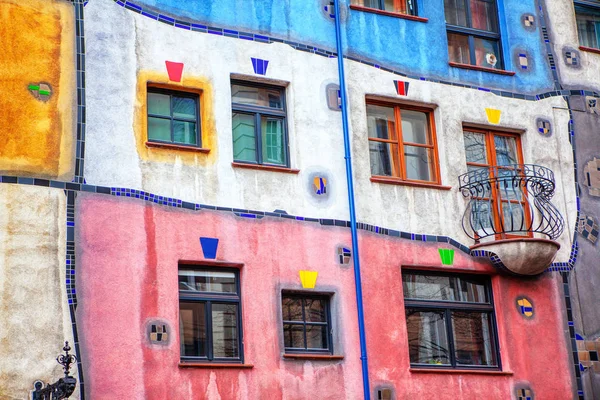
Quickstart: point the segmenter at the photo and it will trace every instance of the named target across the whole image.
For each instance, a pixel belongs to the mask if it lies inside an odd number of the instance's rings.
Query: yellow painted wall
[[[74,6],[66,0],[0,0],[0,119],[0,172],[18,175],[33,175],[68,179],[74,172],[74,143],[76,123],[76,98]],[[40,83],[48,84],[51,88],[51,96],[45,100],[37,99],[28,86]]]
[[[166,68],[164,72],[138,71],[134,127],[137,149],[141,159],[145,161],[163,162],[171,164],[179,160],[189,165],[205,166],[215,164],[217,157],[217,134],[214,120],[213,97],[212,85],[208,79],[197,77],[186,76],[185,71],[180,83],[169,81]],[[192,152],[178,149],[160,148],[153,148],[145,145],[148,140],[147,131],[147,86],[152,85],[163,85],[173,90],[185,90],[198,92],[200,99],[201,148],[208,149],[209,153]]]

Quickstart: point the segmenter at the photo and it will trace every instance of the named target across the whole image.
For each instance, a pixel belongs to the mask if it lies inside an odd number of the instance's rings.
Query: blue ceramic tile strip
[[[163,14],[159,14],[158,21],[179,28],[198,32],[207,33],[270,44],[273,43],[283,43],[288,45],[297,50],[307,52],[328,58],[334,58],[338,56],[336,52],[324,49],[314,46],[263,35],[237,31],[227,29],[196,24],[190,20],[176,19]],[[497,90],[459,83],[423,77],[417,77],[411,76],[396,70],[384,67],[378,62],[374,62],[352,56],[344,56],[346,59],[370,66],[402,77],[436,83],[461,87],[476,90],[486,91],[502,97],[514,98],[529,101],[535,101],[551,97],[561,96],[560,91],[554,91],[545,93],[538,95],[527,95],[516,93]],[[112,0],[117,4],[128,10],[153,19],[157,19],[154,12],[150,9],[146,9],[130,1],[127,1],[128,6],[123,2],[119,0]],[[596,92],[590,92],[589,96],[592,96],[600,99],[600,94]],[[553,73],[555,84],[558,80],[558,75]],[[547,40],[547,32],[544,39]],[[550,53],[548,57],[553,57]]]

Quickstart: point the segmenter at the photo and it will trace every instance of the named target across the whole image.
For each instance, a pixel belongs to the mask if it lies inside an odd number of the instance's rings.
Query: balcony
[[[510,273],[518,275],[536,275],[542,273],[552,262],[560,246],[555,240],[564,230],[564,219],[550,200],[554,194],[555,187],[554,174],[550,169],[536,165],[522,164],[509,165],[480,168],[475,168],[459,177],[460,189],[464,197],[470,199],[462,220],[464,230],[475,242],[471,250],[484,250],[495,254]]]

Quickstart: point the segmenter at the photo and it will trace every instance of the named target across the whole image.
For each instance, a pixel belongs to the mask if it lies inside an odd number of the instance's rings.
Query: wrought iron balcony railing
[[[459,177],[460,189],[464,197],[469,197],[470,201],[462,219],[463,228],[468,235],[477,242],[492,235],[496,239],[514,238],[519,236],[530,237],[534,233],[542,234],[552,241],[562,234],[564,227],[564,221],[562,215],[550,201],[554,194],[555,184],[553,172],[549,169],[541,166],[528,164],[519,165],[515,164],[503,166],[476,168]]]

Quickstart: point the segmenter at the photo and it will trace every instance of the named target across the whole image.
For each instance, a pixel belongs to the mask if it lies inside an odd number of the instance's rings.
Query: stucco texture
[[[2,184],[0,188],[0,327],[0,400],[29,399],[35,381],[53,382],[63,376],[62,368],[56,361],[57,355],[61,353],[66,339],[73,345],[70,319],[65,290],[65,224],[66,218],[64,193],[59,190],[45,189]],[[77,377],[77,366],[70,371]],[[77,391],[71,398],[78,398]]]
[[[77,250],[79,257],[77,318],[81,329],[87,393],[92,398],[163,399],[329,399],[361,399],[362,390],[353,270],[336,262],[337,245],[350,242],[349,229],[266,217],[260,220],[250,220],[215,211],[191,212],[144,204],[134,199],[121,199],[83,193],[78,197]],[[496,275],[491,265],[457,252],[452,267],[441,267],[437,243],[421,243],[361,232],[360,243],[371,385],[394,385],[398,399],[510,398],[515,383],[528,381],[539,398],[570,398],[572,394],[566,343],[564,336],[560,294],[555,277],[548,275],[530,281]],[[424,373],[410,372],[400,270],[414,265],[451,271],[474,272],[491,275],[503,371],[503,375]],[[251,369],[227,368],[180,368],[177,273],[179,260],[204,262],[198,237],[220,238],[216,260],[244,263],[240,270],[245,363],[254,365]],[[298,271],[308,269],[319,273],[314,291],[331,293],[334,353],[345,357],[342,361],[294,361],[283,359],[280,298],[281,289],[301,290]],[[170,342],[165,347],[148,343],[146,328],[147,320],[165,320],[171,330]],[[517,310],[516,297],[525,294],[535,305],[535,317],[527,320]]]
[[[75,107],[74,14],[73,6],[69,1],[55,0],[30,0],[25,2],[17,0],[0,0],[0,47],[3,51],[0,61],[0,85],[4,94],[0,97],[0,130],[0,171],[20,175],[69,178],[74,167],[74,111]],[[41,84],[49,86],[50,96],[39,96],[35,89],[31,92],[30,85],[37,86]]]
[[[325,84],[338,82],[337,61],[294,49],[284,44],[267,44],[179,29],[129,11],[111,2],[92,1],[87,5],[88,114],[86,150],[86,178],[89,183],[138,189],[191,202],[245,209],[269,211],[281,208],[291,214],[309,217],[348,219],[348,207],[340,113],[326,107]],[[467,245],[473,243],[462,230],[461,219],[468,202],[458,190],[458,176],[467,172],[463,140],[463,122],[499,130],[510,129],[521,133],[524,163],[541,165],[554,170],[557,186],[553,201],[571,228],[575,226],[576,212],[573,161],[567,131],[569,116],[563,99],[557,97],[536,101],[528,101],[499,96],[489,92],[406,78],[411,86],[407,96],[397,96],[393,82],[398,76],[360,63],[346,61],[352,153],[358,221],[410,232],[449,236]],[[390,102],[409,102],[434,109],[442,185],[453,186],[448,191],[371,182],[370,154],[367,133],[365,99],[367,95],[380,96]],[[231,75],[285,85],[290,161],[290,167],[300,169],[298,175],[232,168]],[[167,82],[165,60],[184,62],[183,85],[201,89],[206,99],[203,104],[208,115],[202,123],[210,154],[145,148],[145,84],[149,81]],[[326,174],[328,179],[328,200],[318,199],[311,191],[310,180],[316,174]],[[559,238],[561,249],[555,261],[564,263],[569,257],[572,233],[568,231]],[[549,137],[538,135],[535,119],[539,117],[551,120],[555,134]],[[251,57],[269,60],[266,77],[254,75]],[[487,120],[485,108],[501,110],[500,124],[492,125]]]

